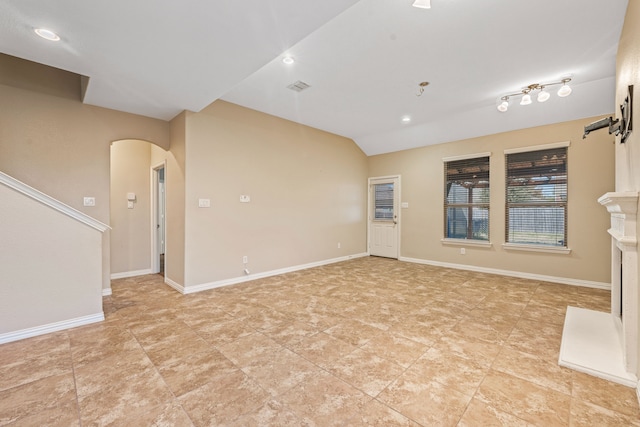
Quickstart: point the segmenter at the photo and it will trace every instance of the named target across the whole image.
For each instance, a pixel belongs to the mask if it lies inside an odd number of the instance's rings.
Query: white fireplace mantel
[[[608,231],[615,240],[618,246],[637,246],[637,239],[636,234],[637,220],[638,192],[609,192],[600,197],[598,201],[601,205],[605,206],[611,215],[611,227]]]
[[[614,213],[620,212],[623,213],[637,214],[638,192],[609,192],[600,197],[598,201],[601,205],[606,206],[609,212]]]

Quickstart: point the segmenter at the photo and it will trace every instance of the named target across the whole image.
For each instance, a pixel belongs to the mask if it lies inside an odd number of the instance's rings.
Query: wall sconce
[[[567,77],[557,82],[543,83],[541,84],[537,83],[531,84],[524,88],[519,92],[514,93],[502,96],[499,101],[501,101],[497,106],[498,111],[505,112],[509,109],[509,99],[517,96],[521,96],[520,105],[528,105],[532,103],[532,92],[538,91],[536,100],[541,103],[547,101],[550,97],[550,93],[544,89],[550,86],[562,85],[557,92],[558,97],[565,97],[571,94],[572,90],[568,84],[571,80],[571,78]]]
[[[603,128],[608,127],[609,134],[621,135],[620,143],[624,144],[628,138],[633,128],[632,124],[633,92],[633,85],[629,85],[627,95],[623,102],[620,106],[621,118],[617,119],[613,119],[613,117],[603,118],[584,127],[584,131],[583,140],[591,132]]]

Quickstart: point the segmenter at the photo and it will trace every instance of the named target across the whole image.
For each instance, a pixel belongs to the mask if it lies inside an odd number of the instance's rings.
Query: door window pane
[[[374,220],[394,220],[394,183],[386,183],[384,184],[374,184]]]

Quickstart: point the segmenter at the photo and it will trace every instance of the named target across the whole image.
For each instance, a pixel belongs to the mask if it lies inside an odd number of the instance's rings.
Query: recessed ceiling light
[[[294,63],[295,62],[293,57],[289,56],[287,56],[282,59],[282,62],[288,65],[290,65]]]
[[[54,41],[58,41],[60,40],[60,36],[59,36],[54,32],[50,30],[43,28],[38,28],[34,30],[37,35],[47,40]]]
[[[405,116],[402,118],[402,122],[404,123],[408,123],[412,120],[411,119],[409,116]]]
[[[412,6],[417,8],[430,9],[431,7],[430,0],[415,0]]]

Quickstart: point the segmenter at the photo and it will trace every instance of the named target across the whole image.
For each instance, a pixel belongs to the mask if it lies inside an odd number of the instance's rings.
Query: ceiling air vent
[[[287,88],[297,92],[300,92],[310,87],[310,85],[309,85],[304,82],[300,81],[297,81],[287,86]]]

